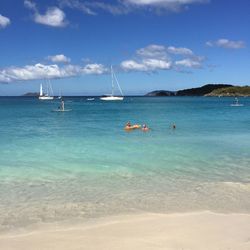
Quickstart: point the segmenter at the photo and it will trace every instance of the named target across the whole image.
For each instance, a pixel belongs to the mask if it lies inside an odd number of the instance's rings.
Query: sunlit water
[[[80,98],[65,98],[65,105],[72,112],[50,112],[58,107],[60,101],[39,101],[33,98],[0,98],[0,230],[10,230],[48,222],[73,221],[127,213],[148,212],[162,212],[167,213],[176,212],[208,210],[223,212],[250,212],[250,98],[242,98],[243,107],[231,107],[232,98],[178,97],[160,98],[128,97],[122,102],[104,102],[97,99],[90,101]],[[123,130],[124,124],[129,120],[133,123],[145,123],[153,129],[147,133],[137,130],[128,133]],[[172,122],[176,124],[177,129],[171,129]]]

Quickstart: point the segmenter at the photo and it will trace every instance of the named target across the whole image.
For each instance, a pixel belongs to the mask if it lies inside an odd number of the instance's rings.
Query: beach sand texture
[[[8,234],[0,236],[0,249],[3,250],[99,250],[129,250],[151,250],[155,249],[174,250],[250,250],[250,215],[246,214],[221,214],[209,212],[201,212],[199,213],[169,214],[147,214],[123,216],[112,217],[108,219],[101,219],[95,222],[76,227],[60,227],[43,229],[24,234]]]

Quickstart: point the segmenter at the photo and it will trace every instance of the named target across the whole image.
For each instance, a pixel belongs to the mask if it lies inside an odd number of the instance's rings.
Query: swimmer
[[[124,129],[127,130],[132,130],[133,128],[133,127],[130,122],[131,121],[128,121],[125,126]]]
[[[143,124],[141,129],[143,130],[141,131],[149,131],[149,126],[148,128],[146,124]]]
[[[129,120],[128,122],[127,122],[125,127],[131,127],[132,126]]]
[[[176,129],[176,124],[174,123],[173,122],[172,129]]]
[[[140,129],[141,127],[141,125],[137,124],[132,125],[130,122],[127,122],[124,128],[125,130],[129,131],[137,129]]]

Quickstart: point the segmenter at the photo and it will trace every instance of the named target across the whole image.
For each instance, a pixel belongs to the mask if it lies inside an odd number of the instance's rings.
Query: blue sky
[[[126,94],[143,94],[149,91],[159,89],[174,90],[198,86],[208,83],[229,83],[243,85],[250,84],[250,55],[249,51],[250,37],[249,25],[250,21],[250,4],[248,0],[231,1],[219,0],[117,0],[110,1],[96,0],[1,0],[0,5],[0,95],[18,95],[28,92],[38,91],[40,82],[44,82],[46,78],[51,80],[55,94],[61,89],[64,95],[96,95],[110,92],[110,83],[109,66],[113,65],[121,86]]]

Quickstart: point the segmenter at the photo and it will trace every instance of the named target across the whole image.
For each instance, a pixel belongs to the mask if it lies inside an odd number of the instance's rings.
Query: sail
[[[42,84],[40,84],[40,96],[43,96],[43,91]]]

